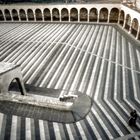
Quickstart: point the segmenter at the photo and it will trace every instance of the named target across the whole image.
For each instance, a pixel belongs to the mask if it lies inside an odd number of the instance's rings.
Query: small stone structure
[[[13,80],[16,80],[17,82],[22,95],[25,95],[26,93],[26,92],[23,81],[21,72],[20,65],[16,65],[11,63],[4,62],[0,62],[0,93],[4,94],[8,94],[8,90],[10,85]]]

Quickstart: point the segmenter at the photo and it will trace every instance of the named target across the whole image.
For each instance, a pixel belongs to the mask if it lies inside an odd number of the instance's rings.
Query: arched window
[[[100,11],[99,22],[107,22],[108,20],[108,9],[106,8],[102,8]]]
[[[10,21],[11,19],[10,11],[7,9],[4,10],[5,16],[7,21]]]
[[[52,10],[53,21],[59,21],[60,19],[59,14],[59,10],[55,8]]]
[[[48,8],[44,9],[44,13],[43,11],[44,15],[44,21],[51,21],[51,17],[50,10]]]
[[[120,13],[119,24],[123,26],[124,22],[124,11],[122,9]]]
[[[28,19],[29,21],[33,21],[34,19],[34,15],[32,9],[28,9],[27,11]]]
[[[18,21],[19,19],[18,15],[17,10],[13,9],[12,12],[13,20]]]
[[[136,37],[139,25],[138,21],[135,17],[132,22],[132,26],[131,33]]]
[[[0,21],[4,21],[4,17],[2,11],[0,9]]]
[[[70,21],[78,21],[78,10],[76,8],[72,8],[70,11]]]
[[[86,8],[81,8],[80,11],[80,21],[87,21],[88,19],[88,12]]]
[[[14,78],[11,82],[8,89],[9,92],[14,91],[22,92],[20,93],[23,95],[24,95],[23,88],[22,86],[19,78]]]
[[[109,21],[111,23],[117,23],[118,22],[119,10],[116,8],[112,8],[114,9],[111,9]]]
[[[68,11],[66,8],[63,8],[61,11],[61,17],[62,21],[68,21],[69,20],[69,16]]]
[[[97,22],[98,14],[98,13],[96,8],[92,8],[90,11],[89,16],[89,21],[92,22]]]
[[[38,21],[42,21],[42,13],[40,9],[36,9],[35,12],[37,22]]]
[[[126,16],[126,20],[125,29],[127,29],[129,31],[130,26],[131,22],[131,18],[129,14]]]
[[[26,14],[24,10],[22,9],[20,9],[19,12],[19,14],[21,21],[26,21],[27,19],[26,18]]]

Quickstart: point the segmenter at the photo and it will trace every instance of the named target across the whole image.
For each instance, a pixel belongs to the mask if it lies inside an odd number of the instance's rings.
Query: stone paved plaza
[[[129,114],[132,109],[136,109],[139,117],[140,115],[140,43],[134,41],[134,39],[123,31],[118,25],[78,24],[69,24],[61,23],[63,24],[51,23],[0,23],[0,61],[9,62],[16,64],[21,64],[22,73],[25,84],[36,87],[52,89],[58,89],[60,92],[59,96],[65,95],[73,92],[78,91],[91,97],[93,103],[90,111],[84,119],[73,123],[59,123],[36,118],[36,114],[40,114],[47,115],[44,109],[28,106],[24,107],[21,105],[0,102],[0,140],[25,140],[50,140],[69,140],[77,139],[90,140],[102,139],[105,140],[117,138],[140,131],[140,120],[137,121],[137,127],[130,127],[128,124]],[[23,113],[23,115],[18,115],[13,111],[16,109]],[[48,92],[46,96],[50,96]],[[135,139],[139,139],[140,137],[136,137]],[[25,112],[30,114],[24,114]]]

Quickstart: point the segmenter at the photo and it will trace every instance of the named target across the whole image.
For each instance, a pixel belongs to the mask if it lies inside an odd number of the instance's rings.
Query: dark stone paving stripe
[[[49,133],[50,135],[50,140],[56,140],[54,129],[53,124],[52,122],[48,122]]]
[[[62,140],[69,140],[69,138],[66,127],[63,125],[65,124],[60,123],[58,124],[60,132],[60,133]],[[65,128],[66,130],[63,129]],[[65,132],[66,132],[66,133],[65,134]]]
[[[45,136],[46,140],[50,140],[50,135],[48,126],[48,122],[47,121],[43,121],[44,128],[45,134]]]
[[[90,134],[91,138],[91,139],[96,140],[97,139],[95,135],[93,130],[89,124],[90,123],[86,120],[88,119],[85,119],[83,120],[85,124],[89,134]]]
[[[77,127],[75,123],[71,124],[70,125],[70,126],[74,139],[78,140],[82,140],[81,136]]]
[[[11,131],[12,121],[12,115],[7,115],[6,120],[5,133],[4,140],[10,140]]]
[[[25,128],[26,130],[25,125],[25,118],[24,117],[20,117],[20,122],[21,120],[20,124],[21,122],[20,129],[20,138],[21,140],[25,140]]]
[[[81,120],[80,123],[83,129],[83,130],[85,133],[87,140],[92,140],[93,139],[93,135],[92,137],[88,129],[87,124],[85,121],[85,119],[83,120]]]
[[[102,119],[102,120],[107,127],[109,131],[110,131],[114,138],[120,137],[119,136],[119,135],[117,131],[110,122],[102,111],[98,106],[99,105],[93,104],[96,106],[96,110],[99,115]],[[110,114],[110,113],[109,112],[109,114]]]
[[[31,131],[31,140],[36,140],[36,138],[35,135],[36,137],[35,130],[35,119],[32,119],[31,117],[30,121]]]
[[[6,123],[7,119],[7,115],[4,114],[2,124],[2,128],[0,136],[0,140],[4,140],[6,131],[5,132],[6,128],[6,125],[7,121]]]
[[[40,133],[39,128],[40,130],[39,125],[39,120],[34,119],[35,132],[35,140],[41,140],[40,135]]]
[[[17,129],[16,136],[16,140],[21,140],[20,135],[21,137],[21,128],[22,130],[21,125],[21,117],[17,116]]]
[[[70,140],[66,126],[66,124],[61,124],[63,128],[63,131],[65,135],[65,138],[68,140]]]
[[[8,33],[9,35],[9,31],[10,32],[16,29],[17,28],[19,28],[22,24],[17,23],[17,26],[9,30],[1,35],[0,36],[1,37],[6,34]],[[10,24],[11,24],[11,23],[10,22]],[[15,24],[15,23],[14,22],[14,24]]]
[[[102,127],[99,123],[97,119],[92,112],[91,110],[89,114],[90,118],[94,124],[95,126],[102,138],[104,138],[104,140],[108,140],[109,138],[106,133]],[[94,107],[96,110],[95,106]]]

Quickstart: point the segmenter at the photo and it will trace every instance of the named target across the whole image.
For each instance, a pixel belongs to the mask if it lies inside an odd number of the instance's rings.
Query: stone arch
[[[80,11],[80,21],[87,21],[88,19],[88,10],[85,8],[81,8]]]
[[[110,12],[109,22],[112,23],[117,23],[118,21],[119,13],[119,9],[117,8],[112,8]]]
[[[0,11],[0,21],[4,21],[4,16],[1,10]]]
[[[54,21],[59,21],[60,19],[59,10],[56,8],[55,7],[52,11],[53,22]]]
[[[119,24],[123,26],[124,22],[124,20],[125,14],[123,10],[121,10],[120,13]]]
[[[7,9],[4,10],[6,20],[8,21],[12,20],[10,13],[11,12]]]
[[[126,28],[129,32],[129,30],[131,23],[131,18],[129,14],[127,14],[126,17],[125,30]]]
[[[61,11],[61,20],[64,21],[68,21],[69,19],[69,14],[67,9],[65,8],[64,7]]]
[[[107,8],[103,8],[100,10],[99,21],[100,22],[107,22],[108,20],[108,9]]]
[[[138,21],[135,17],[132,21],[131,33],[136,37],[139,25]]]
[[[49,9],[47,8],[45,8],[43,12],[44,16],[44,21],[51,21],[51,14]]]
[[[21,9],[19,10],[19,14],[21,21],[26,21],[27,19],[26,20],[26,15],[25,10]]]
[[[29,22],[30,21],[34,21],[34,14],[32,9],[28,9],[27,12]]]
[[[22,90],[24,90],[21,84],[21,83],[20,79],[16,77],[17,78],[12,79],[12,80],[9,84],[9,86],[8,91],[12,90],[16,90],[21,92],[21,95],[24,95],[24,91]]]
[[[13,9],[12,12],[13,20],[15,21],[19,21],[19,18],[18,13],[16,9]]]
[[[70,11],[70,21],[78,21],[78,10],[76,8],[72,8]]]
[[[89,21],[92,22],[97,22],[98,14],[98,12],[96,8],[92,8],[91,10],[90,8],[89,17]]]
[[[42,13],[40,9],[36,9],[35,12],[36,20],[38,21],[42,21]]]

